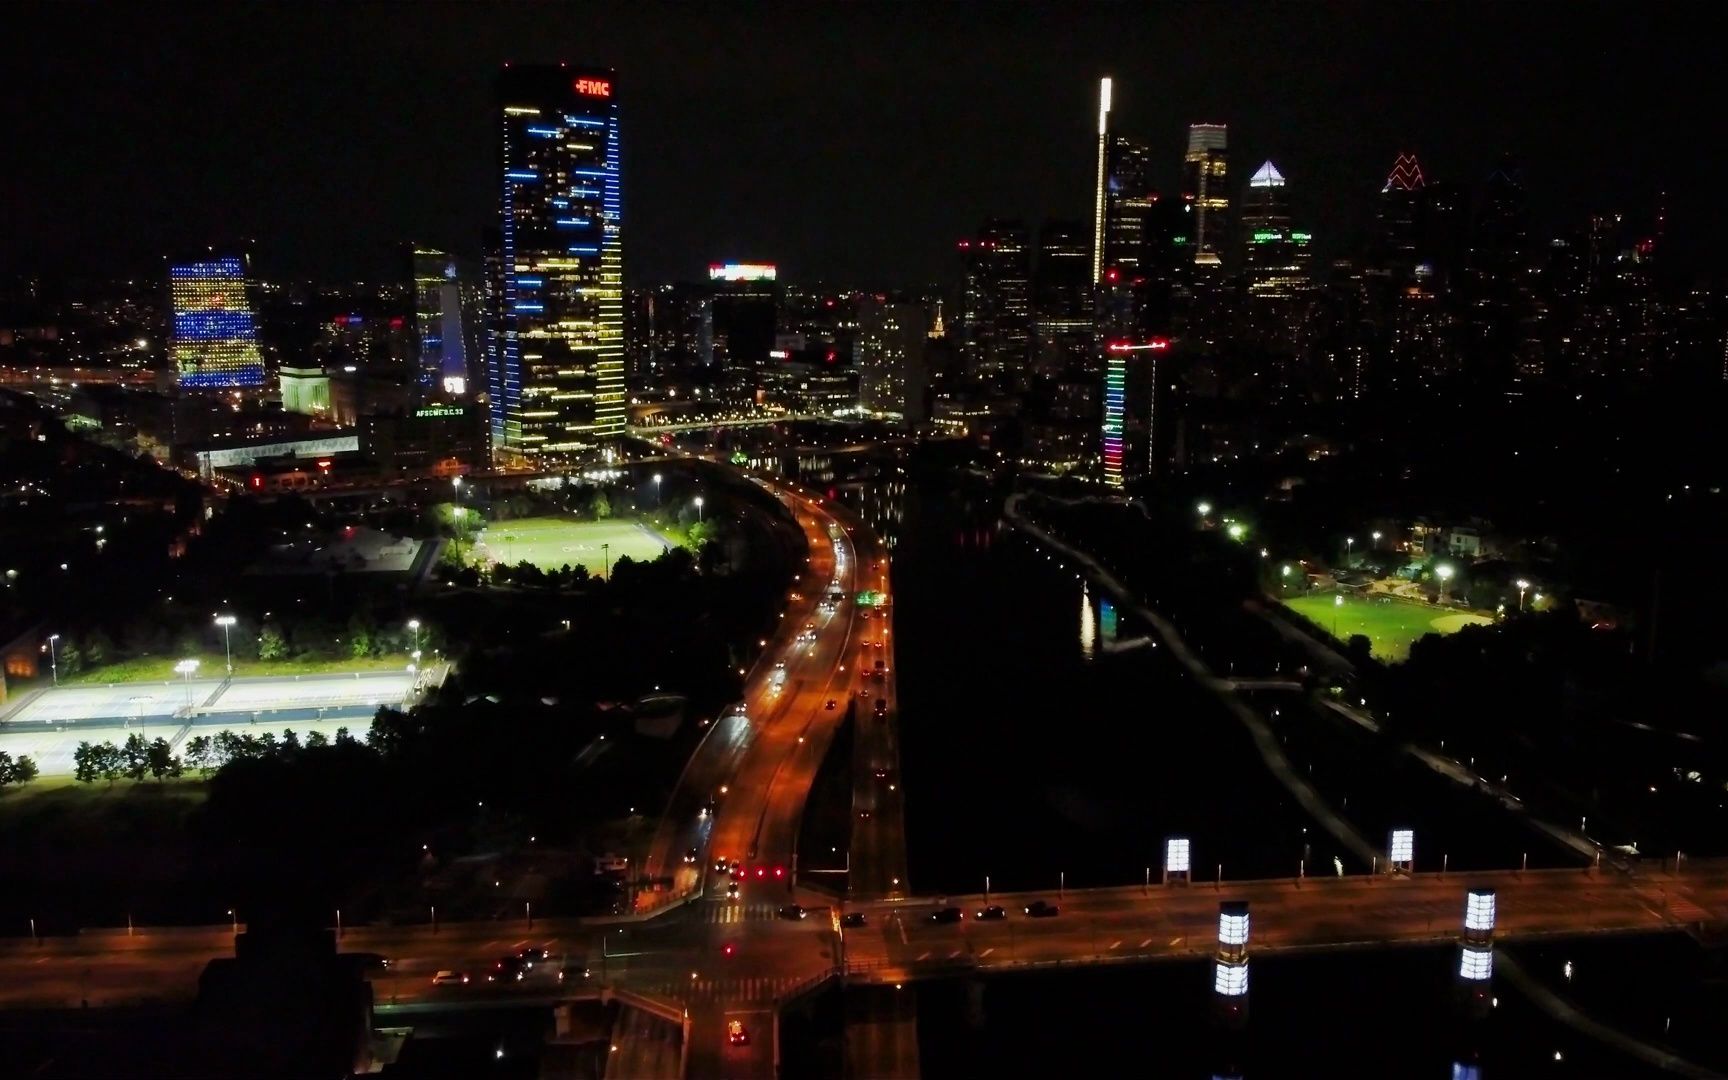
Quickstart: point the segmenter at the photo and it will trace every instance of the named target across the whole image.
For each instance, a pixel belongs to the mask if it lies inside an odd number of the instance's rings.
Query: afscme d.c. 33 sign
[[[577,93],[588,96],[607,97],[611,96],[612,89],[610,81],[585,77],[574,80],[573,87]]]

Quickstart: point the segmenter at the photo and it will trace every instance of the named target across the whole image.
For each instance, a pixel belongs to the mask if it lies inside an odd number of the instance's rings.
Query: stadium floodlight
[[[1465,919],[1465,930],[1485,933],[1494,930],[1496,917],[1496,890],[1479,888],[1468,891]]]
[[[1166,876],[1174,873],[1186,875],[1191,871],[1190,839],[1185,837],[1171,837],[1166,840],[1165,863],[1164,868]]]
[[[1413,829],[1394,829],[1391,833],[1389,847],[1389,860],[1394,866],[1407,865],[1413,862]]]
[[[233,672],[231,645],[231,629],[236,623],[236,619],[232,614],[216,616],[214,621],[216,625],[222,628],[224,632],[224,637],[227,674],[231,676]]]
[[[173,670],[178,673],[183,675],[185,682],[187,702],[188,719],[191,718],[193,706],[192,692],[190,686],[191,677],[198,667],[200,662],[194,658],[187,658],[176,663]]]
[[[1489,947],[1466,946],[1461,950],[1459,975],[1462,979],[1473,981],[1485,981],[1491,977],[1493,962],[1493,950]]]

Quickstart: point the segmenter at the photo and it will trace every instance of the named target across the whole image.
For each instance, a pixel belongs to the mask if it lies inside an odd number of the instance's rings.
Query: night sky
[[[866,5],[785,7],[754,3],[668,7],[633,2],[614,5],[261,5],[10,5],[6,70],[0,74],[0,270],[100,274],[151,271],[166,251],[238,236],[256,237],[256,268],[265,276],[400,277],[393,246],[407,239],[475,254],[494,207],[491,79],[501,63],[557,60],[616,67],[622,109],[626,272],[632,282],[697,276],[709,260],[774,261],[786,277],[875,285],[951,279],[954,242],[987,216],[1081,217],[1089,213],[1096,78],[1116,77],[1116,127],[1149,137],[1162,153],[1164,188],[1176,187],[1187,122],[1227,121],[1238,182],[1270,155],[1288,179],[1299,215],[1327,255],[1350,253],[1397,151],[1415,150],[1429,179],[1480,181],[1508,151],[1521,159],[1542,236],[1603,207],[1647,216],[1660,189],[1670,192],[1669,233],[1680,256],[1696,260],[1725,224],[1715,176],[1720,125],[1711,106],[1722,56],[1708,5],[1182,5],[1168,6]]]

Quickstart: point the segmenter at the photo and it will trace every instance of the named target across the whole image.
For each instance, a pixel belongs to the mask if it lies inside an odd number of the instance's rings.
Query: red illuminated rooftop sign
[[[612,92],[611,81],[585,77],[574,80],[573,85],[574,91],[585,96],[604,97],[610,97]]]

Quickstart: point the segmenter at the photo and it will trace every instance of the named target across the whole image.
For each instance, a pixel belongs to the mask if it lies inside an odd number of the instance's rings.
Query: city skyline
[[[1698,164],[1614,149],[1689,138],[1688,118],[1671,103],[1706,91],[1707,57],[1677,19],[1652,27],[1615,8],[1569,29],[1585,47],[1552,56],[1538,13],[1486,8],[1266,13],[1255,42],[1179,12],[900,10],[890,19],[769,8],[737,39],[775,44],[750,56],[706,47],[717,18],[686,9],[613,12],[576,38],[591,9],[570,7],[544,19],[510,8],[416,21],[378,7],[354,10],[337,37],[298,12],[270,11],[196,23],[206,47],[188,71],[189,17],[169,13],[76,26],[64,11],[37,6],[22,19],[27,49],[10,102],[16,161],[0,183],[10,205],[34,207],[0,232],[0,270],[91,273],[81,254],[131,274],[183,243],[253,238],[261,277],[383,277],[404,242],[477,257],[491,202],[489,84],[502,63],[560,59],[615,68],[630,87],[624,192],[639,243],[624,264],[628,282],[699,278],[708,261],[775,261],[787,279],[878,283],[947,279],[955,242],[984,218],[1089,219],[1097,78],[1115,79],[1112,129],[1148,145],[1151,178],[1160,190],[1178,190],[1187,126],[1212,121],[1230,126],[1233,196],[1256,162],[1272,159],[1292,182],[1295,217],[1314,228],[1317,263],[1357,252],[1372,233],[1377,191],[1399,154],[1415,153],[1429,180],[1480,186],[1508,152],[1522,163],[1541,235],[1560,232],[1598,211],[1648,217],[1665,190],[1676,258],[1694,263],[1722,222]],[[971,122],[984,90],[1014,128]],[[75,106],[61,75],[74,48],[85,59]],[[1640,55],[1663,66],[1661,85],[1641,76]],[[356,120],[338,109],[347,100],[372,102]],[[846,81],[824,77],[836,63],[860,74]]]

